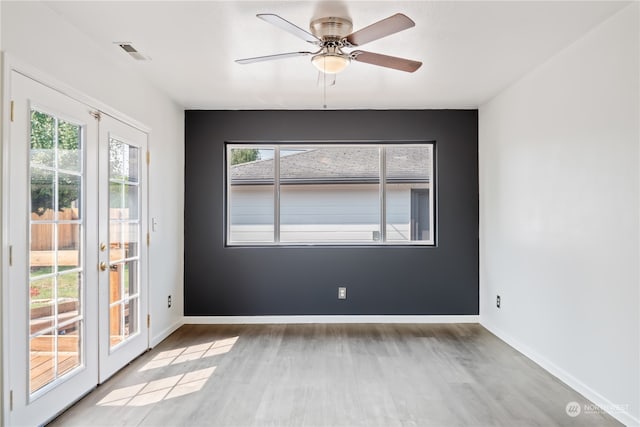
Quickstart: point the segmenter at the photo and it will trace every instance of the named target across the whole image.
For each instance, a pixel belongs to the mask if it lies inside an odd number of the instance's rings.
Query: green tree
[[[258,149],[232,149],[231,154],[231,165],[241,164],[253,161],[260,160],[260,153]]]
[[[57,119],[50,115],[33,110],[31,116],[31,139],[30,143],[31,169],[31,211],[41,216],[48,209],[54,209],[55,174],[52,169],[80,172],[81,161],[80,140],[80,126]],[[79,199],[80,185],[80,176],[59,171],[57,186],[58,210],[72,207],[74,202]]]

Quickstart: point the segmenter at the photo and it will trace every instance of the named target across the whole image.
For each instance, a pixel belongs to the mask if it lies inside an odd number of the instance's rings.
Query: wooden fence
[[[51,223],[45,224],[33,224],[31,230],[31,251],[48,251],[57,249],[53,247],[53,236],[55,224],[53,222],[55,218],[55,212],[48,208],[41,216],[36,213],[31,214],[31,221],[51,221]],[[58,249],[75,249],[79,247],[80,237],[79,233],[81,228],[76,224],[58,224]],[[67,208],[57,212],[58,215],[57,220],[75,220],[79,219],[77,208]]]

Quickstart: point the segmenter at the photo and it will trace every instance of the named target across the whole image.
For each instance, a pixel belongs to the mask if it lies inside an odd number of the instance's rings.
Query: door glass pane
[[[31,186],[31,212],[41,217],[44,215],[48,215],[50,217],[38,218],[35,219],[52,219],[54,209],[55,179],[55,175],[54,171],[44,169],[37,167],[31,167],[30,173],[31,177],[30,188]]]
[[[138,332],[137,317],[136,313],[138,309],[138,298],[133,298],[126,303],[124,307],[125,313],[124,335],[128,337],[129,336],[134,335]]]
[[[53,300],[55,281],[54,277],[47,277],[45,278],[32,280],[30,284],[30,333],[33,335],[41,332],[54,326],[54,298]]]
[[[80,208],[80,198],[82,190],[81,183],[81,177],[82,176],[64,173],[58,173],[58,215],[60,219],[79,219],[81,215]]]
[[[130,145],[112,138],[110,141],[110,178],[122,182],[138,182],[139,170],[138,166],[139,162],[139,148]]]
[[[57,284],[57,307],[58,323],[63,323],[77,317],[79,313],[81,301],[82,277],[80,273],[75,273],[71,273],[63,274],[58,277]]]
[[[115,263],[124,260],[125,256],[124,246],[124,242],[122,240],[122,227],[126,224],[118,221],[110,221],[109,233],[110,249],[109,254],[109,258],[111,263]]]
[[[59,133],[58,154],[59,168],[68,171],[81,172],[82,154],[79,143],[80,139],[80,128],[79,126],[62,121],[60,121],[58,129]]]
[[[110,319],[110,347],[113,347],[121,343],[124,339],[122,331],[122,303],[118,303],[110,307],[109,313]]]
[[[55,241],[54,230],[55,232],[55,226],[51,220],[40,223],[33,223],[33,218],[38,218],[37,214],[31,214],[32,220],[30,242],[30,272],[32,278],[38,276],[53,273],[56,262],[54,249]],[[52,218],[52,211],[49,211],[48,217]]]
[[[229,242],[274,242],[274,150],[270,148],[230,147],[227,153],[228,168],[229,214]]]
[[[31,132],[30,157],[32,166],[45,166],[53,168],[55,163],[55,157],[56,121],[54,117],[32,109],[31,116]]]
[[[128,259],[133,258],[138,256],[139,227],[137,223],[128,223],[126,224],[122,224],[122,231],[123,245],[125,249],[125,257]]]
[[[125,297],[136,294],[138,291],[138,279],[137,275],[138,271],[138,261],[128,261],[124,266],[124,276],[123,280],[124,292]]]
[[[122,276],[123,278],[122,272],[124,268],[124,263],[114,264],[110,265],[109,278],[109,303],[112,304],[120,302],[123,293],[122,290]]]
[[[139,321],[139,313],[137,309],[137,298],[132,301],[131,296],[135,294],[139,288],[138,265],[140,255],[138,246],[141,234],[139,217],[141,203],[139,191],[140,157],[140,149],[111,137],[109,145],[109,237],[110,245],[109,302],[110,306],[109,313],[110,344],[112,348],[125,341],[128,337],[136,332]]]
[[[110,186],[110,218],[115,219],[129,220],[138,219],[138,208],[139,202],[137,185],[111,181]]]
[[[76,321],[63,325],[58,329],[57,340],[58,375],[61,375],[72,370],[80,365],[80,331],[81,321]]]
[[[56,376],[56,363],[54,339],[56,330],[52,329],[45,332],[40,335],[34,336],[30,339],[30,392],[33,393],[54,380]]]
[[[29,300],[30,366],[30,392],[34,392],[57,380],[80,365],[82,357],[79,344],[82,338],[82,304],[83,285],[82,247],[84,224],[82,217],[83,165],[81,127],[59,120],[56,116],[34,110],[31,115],[30,180],[31,207],[30,212]]]
[[[77,223],[64,223],[57,225],[57,267],[59,272],[71,269],[75,269],[80,267],[80,248],[81,244],[80,240],[81,226]]]

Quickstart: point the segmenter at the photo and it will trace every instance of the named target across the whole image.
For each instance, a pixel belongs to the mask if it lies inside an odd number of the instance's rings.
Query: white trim
[[[163,341],[184,324],[183,320],[180,319],[172,325],[152,337],[149,338],[149,349],[153,348]]]
[[[0,208],[0,218],[2,222],[0,232],[1,245],[0,250],[1,259],[0,278],[0,305],[3,309],[0,318],[1,337],[0,350],[0,365],[2,381],[2,386],[0,392],[2,399],[0,403],[0,425],[9,425],[9,368],[6,354],[9,348],[8,338],[8,310],[4,309],[5,302],[9,301],[8,271],[9,261],[8,249],[10,242],[8,241],[9,223],[8,209],[9,205],[7,198],[9,187],[9,142],[10,136],[9,132],[10,126],[10,72],[6,54],[3,53],[0,59],[2,68],[0,74],[2,78],[0,83],[2,87],[0,91],[2,95],[0,110],[2,115],[0,119],[2,124],[1,128],[0,159],[1,163],[0,180],[1,189]]]
[[[480,323],[484,328],[528,358],[561,381],[607,412],[611,416],[627,426],[640,426],[640,419],[635,417],[627,411],[612,412],[606,411],[607,409],[619,407],[618,406],[584,383],[526,345],[487,322],[485,318],[481,318]]]
[[[184,316],[184,324],[311,324],[316,323],[321,324],[352,323],[379,323],[402,324],[413,323],[422,324],[445,323],[479,323],[479,316],[475,315],[308,315],[293,315],[289,316],[286,315],[282,316]]]
[[[101,102],[85,94],[65,83],[40,70],[20,61],[13,56],[5,52],[3,56],[3,71],[8,74],[13,71],[23,75],[49,88],[99,111],[131,126],[147,134],[151,133],[151,128],[140,122]]]

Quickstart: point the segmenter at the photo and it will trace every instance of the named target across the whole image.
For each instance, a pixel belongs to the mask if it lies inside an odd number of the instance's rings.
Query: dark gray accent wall
[[[322,111],[272,111],[185,111],[186,172],[185,181],[185,265],[184,314],[189,316],[226,315],[478,315],[478,110]],[[300,142],[323,141],[436,141],[436,219],[437,245],[433,247],[410,246],[406,247],[379,246],[369,247],[225,247],[225,141],[293,141]],[[347,286],[347,300],[337,300],[337,286]]]

